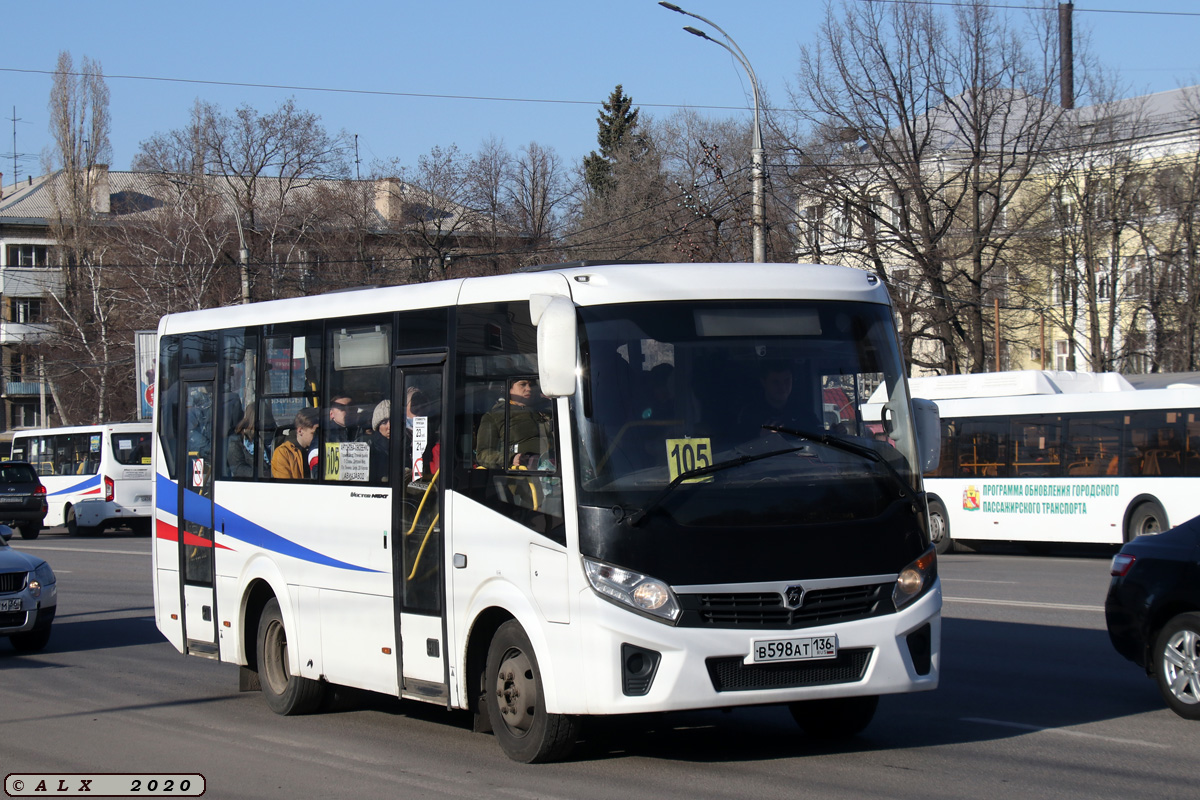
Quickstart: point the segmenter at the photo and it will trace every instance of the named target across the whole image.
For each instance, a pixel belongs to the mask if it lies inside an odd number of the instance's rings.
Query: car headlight
[[[52,586],[55,582],[55,576],[51,568],[48,563],[43,561],[34,570],[28,584],[29,589],[34,597],[40,597],[42,589],[45,587]]]
[[[584,557],[583,562],[588,579],[594,591],[607,599],[653,617],[672,622],[678,618],[681,610],[674,595],[665,583],[647,575]]]
[[[925,592],[927,588],[931,586],[937,574],[936,563],[936,551],[934,547],[930,547],[917,559],[904,568],[898,575],[893,594],[893,606],[898,610]]]

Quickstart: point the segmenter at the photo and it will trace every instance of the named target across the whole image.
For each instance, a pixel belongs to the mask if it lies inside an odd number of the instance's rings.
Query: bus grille
[[[755,664],[744,664],[741,656],[708,658],[706,664],[714,689],[719,692],[794,688],[856,682],[863,678],[874,648],[843,649],[836,659]]]
[[[0,594],[9,593],[14,593],[20,591],[24,588],[27,573],[24,571],[18,572],[0,573]]]
[[[857,620],[891,613],[895,610],[890,600],[892,583],[857,586],[806,591],[802,606],[792,609],[786,607],[780,594],[773,592],[751,593],[710,593],[678,596],[683,610],[679,623],[679,627],[701,627],[767,629],[794,629]]]

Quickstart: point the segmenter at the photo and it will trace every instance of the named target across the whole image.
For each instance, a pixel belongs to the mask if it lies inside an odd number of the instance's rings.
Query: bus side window
[[[557,541],[564,541],[562,494],[554,403],[542,396],[537,386],[536,330],[530,321],[527,303],[515,302],[465,307],[460,311],[455,414],[461,433],[457,486],[469,496],[495,511]]]

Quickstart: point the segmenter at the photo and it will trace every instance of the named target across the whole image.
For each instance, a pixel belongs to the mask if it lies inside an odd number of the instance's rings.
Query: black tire
[[[1156,637],[1153,654],[1155,680],[1166,703],[1177,715],[1190,720],[1200,720],[1200,613],[1183,613],[1169,620]]]
[[[324,694],[325,684],[320,681],[292,675],[289,670],[287,637],[278,600],[272,597],[266,604],[260,616],[257,638],[257,662],[261,688],[268,707],[277,714],[288,716],[311,713],[319,707]]]
[[[1136,507],[1130,517],[1127,529],[1124,534],[1124,538],[1127,543],[1140,536],[1157,534],[1169,528],[1166,512],[1157,501],[1148,501],[1140,504]]]
[[[872,720],[878,705],[878,695],[815,700],[790,703],[788,707],[794,720],[810,736],[824,740],[837,740],[852,737],[863,731]]]
[[[22,539],[30,540],[38,538],[42,527],[40,523],[32,522],[27,522],[18,526],[19,533]]]
[[[29,653],[40,651],[45,648],[48,643],[51,633],[51,626],[47,625],[46,627],[22,633],[9,635],[11,644],[18,652]]]
[[[97,526],[87,526],[79,525],[76,518],[75,508],[73,506],[67,509],[66,516],[66,526],[69,534],[73,536],[92,536],[98,534],[101,529]]]
[[[929,529],[931,541],[939,555],[954,551],[954,544],[950,534],[950,526],[947,512],[943,503],[936,499],[930,499],[928,503],[929,513]]]
[[[580,722],[577,717],[547,713],[538,661],[527,635],[517,621],[509,620],[500,626],[490,643],[485,668],[485,698],[493,732],[504,752],[513,760],[524,763],[536,763],[560,760],[568,756],[578,737]]]

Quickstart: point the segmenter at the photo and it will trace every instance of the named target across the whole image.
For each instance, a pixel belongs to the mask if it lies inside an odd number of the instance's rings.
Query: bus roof
[[[1058,371],[1023,370],[1018,371],[911,378],[909,382],[912,396],[933,400],[976,398],[1009,397],[1032,395],[1080,394],[1135,391],[1134,386],[1120,374]]]
[[[891,304],[882,281],[875,274],[858,269],[828,265],[727,263],[617,264],[596,265],[589,262],[577,262],[506,275],[458,279],[380,288],[366,288],[256,304],[250,317],[240,305],[168,315],[160,322],[160,334],[239,327],[249,324],[276,323],[500,301],[528,299],[531,294],[564,294],[581,306],[654,301],[724,299],[794,299],[839,300]]]

